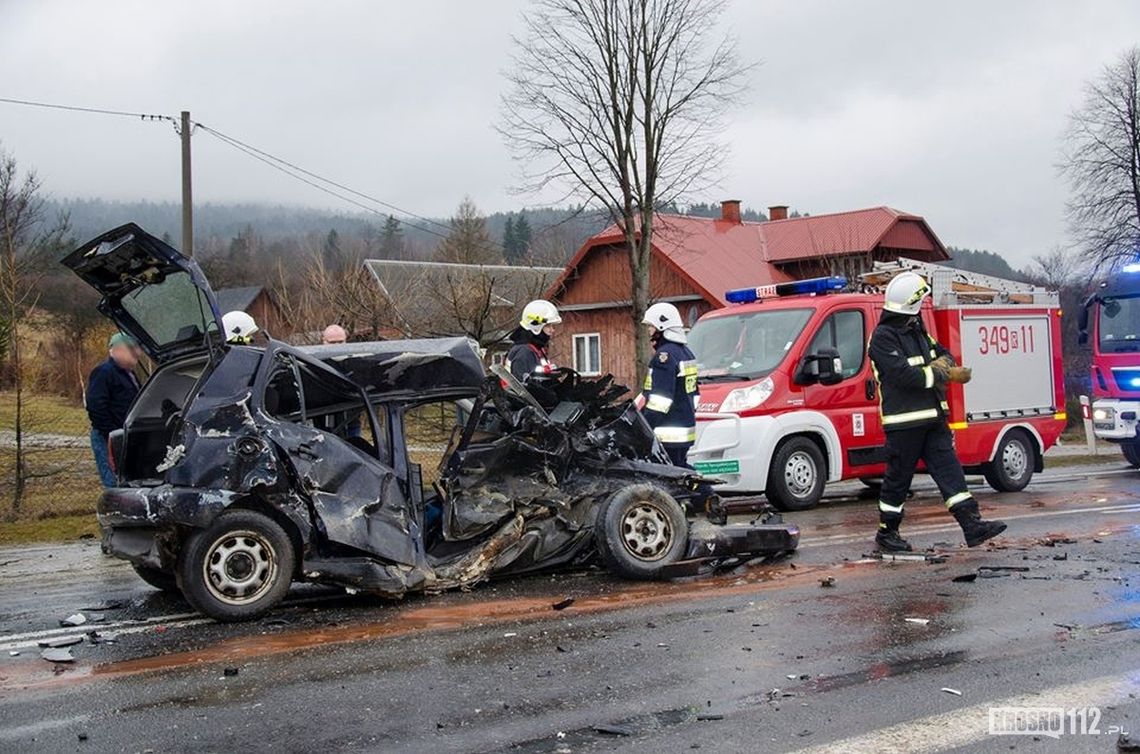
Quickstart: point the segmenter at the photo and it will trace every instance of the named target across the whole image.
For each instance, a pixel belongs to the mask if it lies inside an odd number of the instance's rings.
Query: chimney
[[[722,213],[721,220],[735,224],[741,224],[741,211],[740,209],[741,201],[733,199],[731,200],[723,200],[721,204]]]
[[[775,205],[769,207],[769,221],[785,220],[788,216],[788,205]]]

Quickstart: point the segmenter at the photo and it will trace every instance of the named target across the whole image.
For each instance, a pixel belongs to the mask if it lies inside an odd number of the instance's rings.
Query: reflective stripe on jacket
[[[906,428],[943,420],[949,410],[945,397],[945,378],[930,365],[937,358],[949,355],[949,351],[919,327],[882,322],[871,335],[869,351],[875,376],[880,386],[880,407],[883,429],[887,431]]]
[[[662,340],[650,361],[642,392],[638,400],[644,416],[661,442],[668,444],[683,444],[696,442],[696,410],[699,400],[697,377],[697,364],[694,354],[686,345]]]

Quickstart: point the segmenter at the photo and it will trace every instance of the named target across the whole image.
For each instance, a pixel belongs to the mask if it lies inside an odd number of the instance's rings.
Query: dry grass
[[[30,450],[27,455],[28,468],[36,477],[28,480],[17,518],[25,520],[45,517],[92,512],[102,491],[90,448],[63,448],[59,449]],[[0,516],[12,518],[15,452],[9,448],[0,448]]]
[[[39,395],[24,393],[24,432],[31,433],[60,434],[82,436],[89,432],[90,424],[84,407],[73,400],[53,395]],[[14,430],[16,402],[14,393],[10,391],[0,392],[0,430]]]
[[[20,521],[0,524],[0,545],[11,545],[41,542],[63,542],[99,536],[99,529],[94,513],[81,514]]]

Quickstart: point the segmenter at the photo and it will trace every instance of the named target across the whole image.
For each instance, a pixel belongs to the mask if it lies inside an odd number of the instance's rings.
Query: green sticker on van
[[[725,460],[699,461],[692,463],[696,470],[703,474],[713,476],[720,474],[736,474],[740,473],[740,464],[739,460],[733,459]]]

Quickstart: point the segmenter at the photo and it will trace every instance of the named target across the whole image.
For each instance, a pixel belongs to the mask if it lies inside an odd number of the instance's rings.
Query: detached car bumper
[[[781,523],[758,524],[746,523],[713,524],[707,521],[697,520],[690,523],[689,544],[686,560],[715,559],[747,555],[772,555],[795,551],[799,542],[799,528],[793,524]]]

